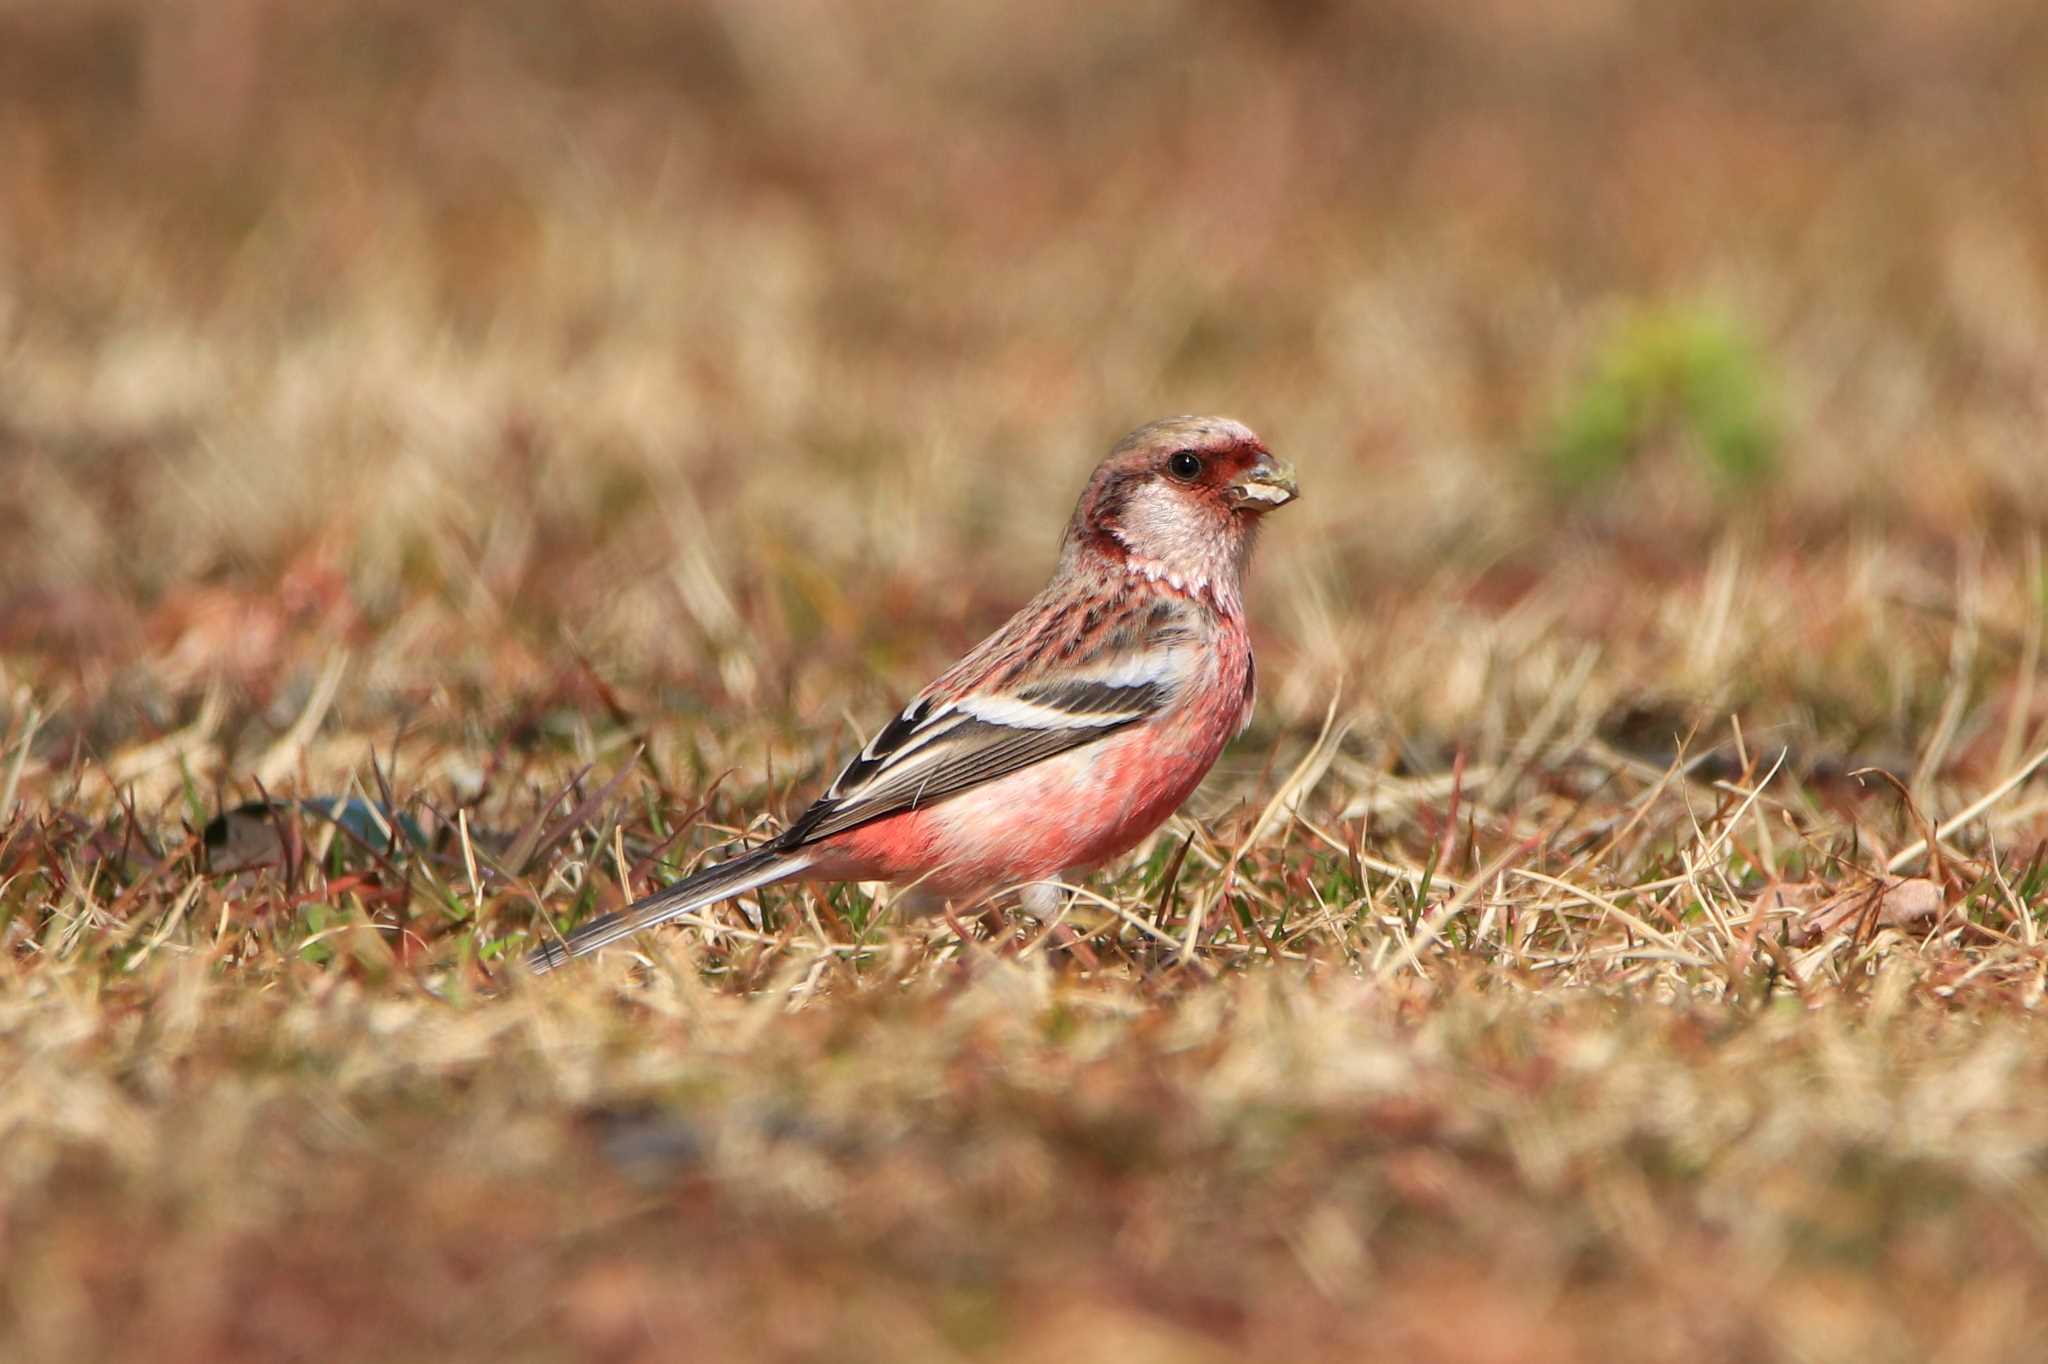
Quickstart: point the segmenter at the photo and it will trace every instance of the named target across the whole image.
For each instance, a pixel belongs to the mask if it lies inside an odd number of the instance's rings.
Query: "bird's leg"
[[[941,900],[939,908],[939,912],[947,924],[959,939],[962,952],[970,952],[974,950],[975,940],[966,924],[959,918],[950,901]]]
[[[1024,913],[1041,923],[1050,925],[1058,918],[1067,898],[1067,892],[1056,884],[1040,881],[1026,884],[1019,889],[1018,902]]]
[[[1019,890],[1019,906],[1025,914],[1046,926],[1046,931],[1058,946],[1070,953],[1088,969],[1097,969],[1101,962],[1083,939],[1061,917],[1070,894],[1060,886],[1044,882],[1032,882]]]
[[[946,897],[924,883],[914,883],[892,893],[894,902],[902,916],[910,919],[921,918],[940,913],[947,907]]]
[[[934,917],[942,919],[959,940],[963,953],[977,950],[980,941],[970,925],[984,918],[992,906],[986,896],[957,901],[951,897],[924,885],[913,885],[898,893],[895,903],[904,916],[920,919]]]

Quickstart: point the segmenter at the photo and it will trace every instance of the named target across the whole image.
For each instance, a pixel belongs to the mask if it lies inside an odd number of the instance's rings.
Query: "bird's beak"
[[[1291,464],[1270,454],[1263,454],[1255,464],[1230,486],[1237,506],[1242,510],[1268,511],[1294,500],[1299,494],[1296,472]]]

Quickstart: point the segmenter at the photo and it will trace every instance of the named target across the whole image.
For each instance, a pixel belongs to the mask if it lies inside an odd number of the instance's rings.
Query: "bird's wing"
[[[1114,613],[1063,653],[1065,638],[1041,631],[1039,647],[1010,666],[994,669],[983,685],[949,693],[943,679],[909,705],[848,764],[831,786],[775,843],[790,850],[904,810],[919,808],[1103,738],[1157,714],[1175,701],[1199,665],[1195,631],[1178,609],[1162,611],[1149,601]],[[1053,666],[1036,666],[1046,657],[1061,660]]]

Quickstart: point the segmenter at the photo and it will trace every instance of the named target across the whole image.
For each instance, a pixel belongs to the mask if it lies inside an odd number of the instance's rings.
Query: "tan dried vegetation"
[[[2048,1328],[2048,1094],[2042,526],[2048,498],[2048,22],[2022,0],[1856,5],[898,4],[0,2],[0,1358],[2029,1360]],[[1238,414],[1300,464],[1307,497],[1272,524],[1255,582],[1261,715],[1183,818],[1074,902],[1075,952],[1003,918],[908,922],[860,889],[765,895],[541,982],[516,969],[539,914],[587,914],[788,813],[888,708],[1034,588],[1084,469],[1121,429],[1189,408]],[[302,805],[215,818],[261,797],[354,799],[340,823]]]

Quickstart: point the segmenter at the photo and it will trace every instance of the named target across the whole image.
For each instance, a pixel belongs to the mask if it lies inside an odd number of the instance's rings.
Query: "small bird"
[[[772,884],[799,880],[912,882],[919,896],[956,901],[1022,885],[1026,911],[1044,919],[1057,911],[1059,890],[1041,882],[1094,866],[1134,847],[1179,808],[1251,716],[1256,678],[1241,592],[1260,517],[1298,496],[1295,473],[1246,426],[1224,418],[1181,416],[1144,425],[1123,438],[1093,472],[1067,528],[1051,582],[1005,624],[924,689],[849,762],[827,790],[776,838],[577,927],[565,940],[534,949],[527,965],[539,973],[696,909]]]

